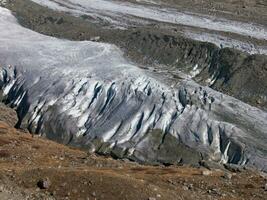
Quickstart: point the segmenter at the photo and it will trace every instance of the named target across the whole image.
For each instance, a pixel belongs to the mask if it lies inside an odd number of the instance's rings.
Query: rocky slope
[[[0,123],[0,200],[22,200],[26,199],[37,200],[69,199],[74,200],[79,199],[120,200],[124,199],[133,200],[169,200],[212,199],[225,200],[230,199],[241,200],[249,199],[262,200],[267,194],[267,180],[265,176],[254,171],[240,168],[228,168],[232,171],[221,169],[193,168],[187,166],[173,167],[174,166],[166,167],[161,166],[155,167],[141,165],[125,160],[113,160],[107,157],[101,157],[78,150],[70,148],[36,136],[34,137],[13,128],[2,121]]]
[[[15,127],[16,124],[18,120],[16,111],[7,107],[7,106],[2,103],[0,105],[0,121],[3,121],[4,122],[11,127]]]

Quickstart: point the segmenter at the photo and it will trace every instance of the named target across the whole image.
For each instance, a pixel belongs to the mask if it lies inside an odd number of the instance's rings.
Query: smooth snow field
[[[124,58],[122,52],[114,45],[87,41],[79,42],[58,39],[42,35],[22,27],[17,22],[8,9],[0,8],[0,85],[3,90],[3,95],[9,105],[17,109],[21,124],[27,127],[32,131],[65,143],[81,143],[86,146],[91,140],[97,137],[103,142],[108,143],[110,148],[119,147],[123,150],[128,150],[128,156],[144,150],[150,143],[144,138],[148,130],[155,129],[161,130],[164,134],[171,134],[177,139],[191,148],[207,153],[212,160],[224,163],[228,162],[243,165],[255,166],[262,170],[267,170],[267,113],[233,98],[206,87],[202,87],[188,78],[172,84],[164,82],[164,75],[160,76],[144,70],[132,64]],[[99,1],[97,0],[94,6],[96,10]],[[107,9],[112,5],[106,3]]]

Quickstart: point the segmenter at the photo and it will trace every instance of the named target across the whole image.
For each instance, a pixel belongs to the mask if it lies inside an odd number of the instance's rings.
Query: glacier
[[[203,158],[222,163],[230,163],[250,166],[254,166],[263,171],[267,171],[267,113],[231,97],[195,83],[189,75],[181,73],[181,79],[169,80],[167,73],[158,73],[152,70],[146,70],[125,58],[122,51],[116,46],[109,44],[87,41],[78,42],[59,39],[42,35],[20,26],[9,10],[0,7],[0,86],[2,90],[2,98],[5,103],[16,109],[19,118],[18,127],[27,128],[32,132],[65,144],[80,146],[94,152],[99,152],[103,153],[120,155],[141,162],[148,160],[153,164],[162,163],[178,163],[187,159],[171,153],[174,146],[164,146],[164,156],[159,156],[159,150],[167,139],[183,146],[183,150],[201,152]]]
[[[266,30],[264,26],[254,24],[228,20],[221,18],[217,18],[205,15],[189,13],[178,12],[177,10],[169,8],[160,8],[153,6],[144,6],[131,3],[117,1],[97,0],[47,0],[30,0],[32,1],[56,10],[69,12],[77,15],[86,14],[103,18],[107,19],[111,19],[112,22],[121,20],[121,17],[116,19],[116,16],[124,16],[123,20],[130,19],[129,16],[151,20],[168,23],[187,25],[191,26],[196,27],[204,28],[212,30],[230,32],[254,37],[260,39],[267,39]]]
[[[266,55],[267,53],[266,47],[253,44],[247,43],[247,39],[243,41],[232,38],[227,34],[227,36],[221,34],[223,33],[229,33],[255,38],[259,40],[267,40],[267,31],[266,27],[260,24],[230,20],[223,18],[195,13],[185,12],[181,12],[175,9],[171,8],[162,7],[152,2],[147,5],[142,5],[123,1],[101,0],[30,0],[36,3],[54,10],[67,13],[76,16],[82,16],[84,15],[89,16],[97,23],[109,24],[111,28],[126,28],[151,24],[158,24],[163,23],[171,25],[180,25],[184,26],[182,33],[185,37],[213,43],[220,47],[221,46],[234,48],[252,54],[257,53]],[[192,34],[192,29],[188,30],[189,26],[201,29]],[[217,31],[216,36],[208,31],[212,32]]]

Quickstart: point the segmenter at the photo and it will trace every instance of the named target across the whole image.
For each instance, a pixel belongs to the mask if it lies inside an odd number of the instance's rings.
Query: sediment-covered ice
[[[203,32],[197,33],[186,31],[184,34],[184,36],[192,39],[205,42],[209,42],[214,44],[218,46],[218,47],[225,48],[227,47],[237,49],[250,54],[262,54],[267,55],[267,46],[259,46],[252,43],[239,41],[239,40],[232,39],[227,37],[216,34],[204,33]]]
[[[250,36],[261,39],[267,39],[267,31],[265,27],[259,25],[255,25],[250,23],[245,23],[223,19],[217,18],[212,18],[211,16],[207,16],[185,13],[179,12],[173,9],[167,8],[161,8],[145,6],[129,3],[116,1],[98,0],[67,0],[69,1],[61,0],[31,0],[42,5],[45,5],[51,8],[64,11],[69,11],[75,14],[89,14],[96,13],[103,16],[104,15],[111,17],[115,15],[114,14],[127,17],[130,16],[163,22],[186,25],[220,31],[224,31],[234,33]],[[115,20],[119,20],[122,18],[118,18]]]
[[[0,5],[5,5],[7,3],[6,0],[0,0]]]
[[[91,16],[97,20],[100,19],[118,27],[126,27],[131,24],[137,24],[159,22],[182,25],[215,31],[228,32],[240,35],[247,36],[259,39],[267,40],[267,29],[262,25],[229,20],[217,17],[185,12],[180,12],[171,8],[164,8],[151,5],[142,5],[119,1],[105,0],[33,0],[32,1],[55,10],[67,12],[77,16],[86,15]],[[250,47],[249,44],[242,45],[244,42],[233,40],[229,37],[228,41],[220,40],[222,45],[229,45],[229,43],[235,43],[234,47],[238,47],[238,49],[252,53],[260,51],[260,53],[266,53],[266,49],[262,50],[260,46],[254,52],[254,47]],[[218,37],[215,42],[214,38],[211,40],[210,34],[203,32],[202,35],[208,35],[203,37],[204,41],[218,43]],[[195,38],[196,34],[191,34],[190,37],[198,40],[199,36]]]
[[[155,140],[146,134],[151,130],[161,130],[159,149],[166,138],[166,134],[190,148],[207,154],[209,158],[218,162],[253,165],[262,170],[267,170],[267,113],[243,103],[238,100],[215,91],[207,87],[202,87],[188,78],[172,83],[165,83],[163,74],[159,75],[139,68],[124,58],[121,51],[114,45],[87,41],[77,42],[58,39],[42,35],[21,27],[7,9],[0,8],[0,83],[6,103],[16,108],[20,119],[18,125],[27,127],[33,132],[64,143],[79,144],[85,147],[97,138],[111,149],[118,148],[128,156],[134,155],[141,160]],[[169,160],[168,149],[166,155],[160,161]],[[97,148],[91,149],[98,152]],[[158,151],[154,150],[150,155]]]

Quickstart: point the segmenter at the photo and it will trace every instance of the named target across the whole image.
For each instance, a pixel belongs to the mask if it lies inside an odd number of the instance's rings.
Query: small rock
[[[157,199],[153,197],[149,197],[148,200],[155,200]]]
[[[41,189],[48,189],[50,187],[51,183],[49,179],[50,178],[44,178],[46,179],[42,179],[38,181],[37,186]]]
[[[175,185],[175,182],[171,181],[173,180],[168,179],[167,182],[173,185]]]
[[[123,158],[122,161],[125,162],[129,163],[131,161],[129,159],[125,158]]]
[[[89,183],[86,181],[84,181],[83,184],[86,185]]]
[[[1,185],[0,188],[0,192],[3,192],[4,190],[4,186]]]
[[[58,20],[57,18],[56,24],[62,24],[64,21],[62,17],[61,16]]]
[[[219,163],[205,160],[201,160],[203,161],[200,161],[200,165],[208,169],[208,170],[215,169],[223,169],[223,166],[220,164]]]
[[[92,37],[91,36],[90,41],[96,42],[100,40],[100,36],[95,36],[97,37]]]
[[[182,189],[186,191],[190,189],[186,186],[183,186]]]
[[[188,187],[188,189],[192,190],[193,188],[193,184],[189,184]]]
[[[68,184],[65,182],[64,182],[60,185],[60,187],[64,187]]]
[[[224,164],[224,167],[228,170],[232,172],[236,173],[244,171],[244,170],[241,166],[233,164]]]
[[[96,193],[94,192],[93,191],[91,195],[94,197],[96,197]]]
[[[218,190],[214,188],[210,190],[213,192],[211,193],[216,194],[220,194]]]
[[[161,198],[161,195],[159,194],[156,195],[158,196],[156,197]]]
[[[208,190],[207,192],[208,194],[219,195],[219,191],[218,190],[213,188],[213,189]]]
[[[267,190],[267,184],[266,182],[264,189],[266,192]]]
[[[97,164],[96,167],[98,168],[102,168],[104,166],[101,164]]]
[[[227,172],[223,175],[223,179],[224,178],[228,180],[231,180],[232,178],[232,174],[231,173],[227,173]]]
[[[202,175],[207,176],[211,175],[213,173],[211,171],[205,170],[206,171],[202,171]]]

